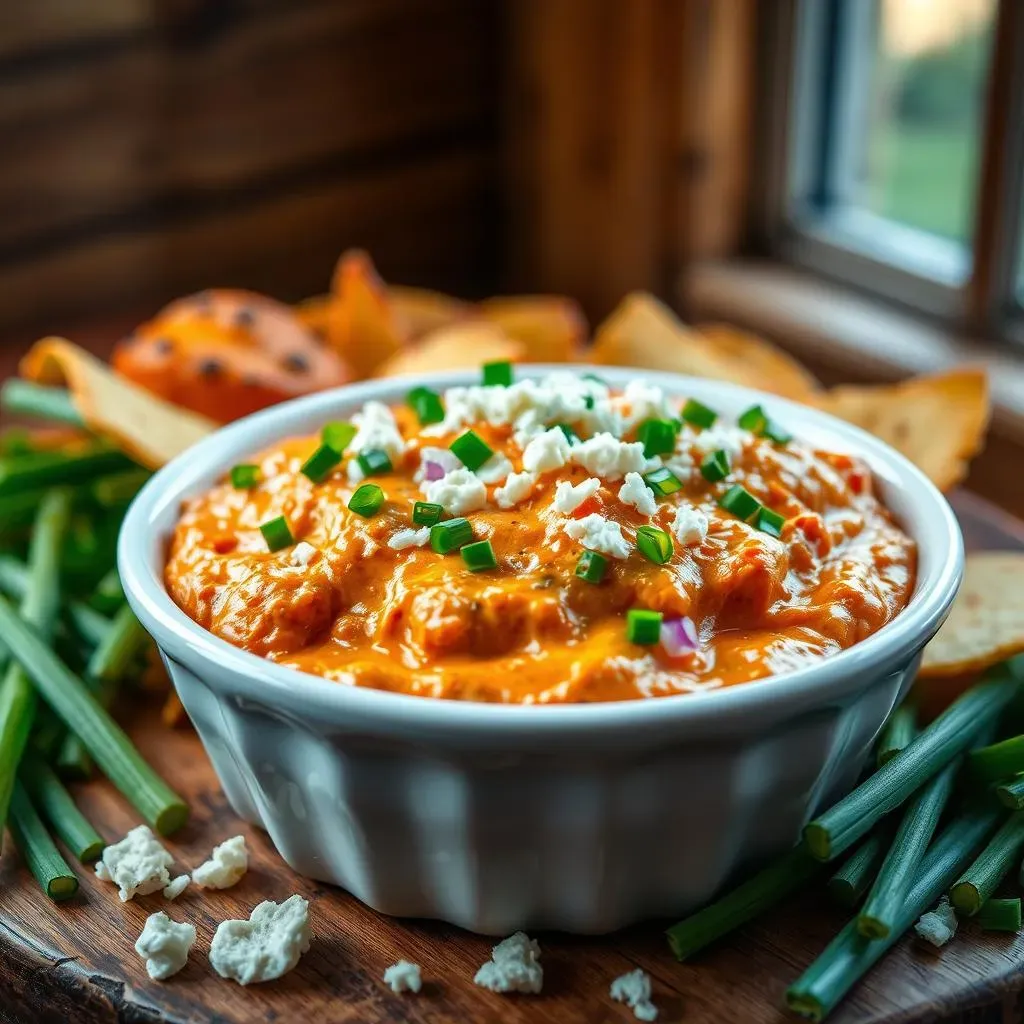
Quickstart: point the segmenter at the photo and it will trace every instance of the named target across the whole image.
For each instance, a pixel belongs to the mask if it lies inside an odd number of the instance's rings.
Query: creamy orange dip
[[[867,466],[852,456],[813,450],[756,409],[736,421],[637,380],[616,394],[597,379],[566,374],[504,386],[454,388],[432,398],[421,391],[409,407],[369,403],[345,425],[334,424],[321,436],[288,439],[250,460],[252,465],[185,504],[170,545],[164,578],[174,600],[197,623],[240,648],[332,681],[426,696],[507,703],[562,703],[655,697],[733,685],[800,668],[849,647],[880,629],[906,606],[915,581],[916,549],[875,495]],[[474,547],[440,552],[467,539]]]

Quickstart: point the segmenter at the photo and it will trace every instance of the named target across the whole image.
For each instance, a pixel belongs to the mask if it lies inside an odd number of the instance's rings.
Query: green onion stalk
[[[17,782],[12,793],[9,824],[12,837],[27,866],[47,896],[54,901],[62,901],[71,898],[78,891],[79,881],[60,853],[46,829],[37,811],[21,784]]]
[[[97,702],[106,709],[111,706],[123,680],[134,666],[138,656],[149,642],[149,637],[126,602],[110,622],[106,633],[91,655],[85,671],[85,681]],[[63,778],[84,779],[91,775],[92,761],[80,738],[73,733],[68,733],[56,759],[57,770]]]
[[[911,795],[972,744],[983,731],[989,729],[1017,694],[1018,688],[1010,667],[1004,664],[988,672],[985,681],[965,693],[906,746],[846,797],[804,828],[804,839],[812,855],[822,861],[831,860],[852,846],[884,816],[903,804]]]
[[[103,840],[75,804],[72,798],[55,773],[45,761],[29,752],[23,758],[19,773],[19,780],[39,812],[50,824],[56,834],[72,852],[77,859],[84,863],[96,860],[104,848]]]
[[[909,802],[892,844],[886,855],[870,893],[858,918],[858,929],[865,937],[877,939],[887,937],[900,914],[906,895],[913,883],[951,793],[962,759],[958,757],[924,785]]]
[[[718,900],[670,928],[666,933],[670,947],[680,962],[775,905],[814,876],[820,867],[800,843],[791,851]]]
[[[867,939],[859,932],[856,920],[850,921],[807,970],[787,989],[786,1002],[791,1010],[812,1021],[822,1021],[835,1007],[852,986],[884,955],[927,909],[933,905],[996,825],[999,817],[999,809],[986,807],[970,811],[950,823],[931,846],[888,936],[878,939]]]
[[[39,638],[4,598],[0,598],[0,641],[6,644],[13,659],[23,667],[38,691],[64,722],[68,729],[76,734],[104,773],[136,808],[145,820],[163,834],[169,834],[184,824],[188,817],[188,807],[146,763],[128,737],[92,695],[87,688]]]
[[[881,834],[873,834],[864,841],[835,873],[827,883],[827,892],[838,904],[849,909],[855,907],[870,886],[887,847],[887,837]]]
[[[45,646],[42,639],[52,637],[58,613],[60,600],[59,583],[61,545],[70,517],[70,498],[67,491],[60,489],[48,493],[39,509],[30,547],[28,584],[20,606],[22,628],[31,631],[39,646]],[[6,819],[20,761],[33,725],[36,711],[36,695],[28,675],[19,664],[10,663],[0,684],[0,833]]]
[[[950,891],[950,901],[958,912],[971,916],[975,915],[992,895],[1000,882],[1019,860],[1024,849],[1024,810],[1010,815],[978,857],[953,885]]]

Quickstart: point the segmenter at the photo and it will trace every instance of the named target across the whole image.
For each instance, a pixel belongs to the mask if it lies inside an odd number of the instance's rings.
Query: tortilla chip
[[[297,319],[309,330],[316,334],[319,339],[326,340],[329,328],[329,308],[332,300],[330,295],[318,295],[306,299],[294,306],[294,312]]]
[[[742,330],[726,323],[701,324],[697,329],[704,338],[708,339],[716,350],[730,361],[739,362],[758,379],[757,387],[799,401],[804,401],[822,390],[820,382],[797,360],[762,337]]]
[[[367,254],[359,250],[350,250],[342,254],[335,269],[332,284],[332,298],[327,311],[327,341],[353,368],[358,379],[371,376],[377,367],[401,350],[408,338],[389,300],[389,294]]]
[[[527,362],[567,362],[583,358],[583,347],[587,337],[587,322],[578,303],[564,296],[496,296],[477,305],[478,315],[502,329],[508,337],[523,344]]]
[[[670,309],[648,293],[636,292],[627,296],[596,331],[594,343],[586,357],[587,361],[599,364],[632,367],[720,379],[739,379],[710,348],[706,341],[681,322]]]
[[[391,358],[377,368],[376,377],[422,374],[443,370],[477,368],[486,362],[506,360],[516,362],[524,360],[525,348],[521,343],[510,339],[494,325],[477,319],[438,329]]]
[[[418,339],[434,330],[460,321],[471,315],[472,307],[467,303],[445,294],[427,289],[403,286],[388,286],[388,297],[395,316],[408,339]]]
[[[98,435],[108,439],[145,467],[157,469],[217,429],[216,424],[206,418],[166,402],[115,373],[103,362],[65,339],[50,337],[37,342],[23,359],[20,367],[23,375],[42,384],[68,387],[87,427]]]
[[[981,671],[1024,651],[1024,552],[980,552],[967,556],[964,581],[947,620],[924,650],[920,678],[946,677]]]
[[[917,465],[942,490],[946,491],[965,477],[970,459],[983,445],[990,414],[987,378],[983,370],[969,367],[935,375],[917,377],[892,386],[841,386],[815,399],[810,404],[861,427],[887,442]]]

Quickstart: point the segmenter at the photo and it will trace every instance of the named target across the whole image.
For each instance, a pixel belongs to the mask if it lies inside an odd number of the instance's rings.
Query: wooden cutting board
[[[151,706],[123,716],[140,748],[192,803],[193,821],[168,844],[183,867],[200,864],[215,843],[243,831],[252,851],[252,867],[238,887],[217,894],[191,888],[171,905],[156,895],[121,904],[113,887],[84,870],[82,892],[75,900],[57,907],[44,898],[8,846],[0,860],[0,1021],[33,1024],[161,1024],[207,1021],[219,1024],[373,1022],[516,1024],[597,1024],[634,1021],[631,1011],[608,998],[611,979],[638,966],[651,974],[660,1021],[693,1024],[765,1024],[793,1019],[782,1009],[782,993],[845,922],[818,892],[796,898],[685,965],[675,963],[662,940],[663,921],[597,940],[540,934],[545,974],[543,995],[503,997],[473,986],[475,969],[488,958],[492,942],[439,923],[388,920],[341,891],[299,879],[280,861],[265,834],[238,821],[229,808],[197,738],[190,730],[166,731]],[[969,1024],[1024,1020],[1024,936],[983,935],[970,925],[942,953],[905,939],[854,990],[831,1020],[838,1024],[953,1021]],[[228,917],[245,917],[263,899],[281,900],[296,891],[310,900],[314,941],[296,970],[280,981],[246,989],[213,974],[206,956],[216,923]],[[195,923],[200,936],[184,971],[166,983],[150,982],[133,947],[147,915],[161,909]],[[970,548],[1024,548],[1024,524],[965,493],[954,500]],[[84,811],[108,840],[116,840],[137,822],[119,796],[100,780],[82,786],[77,794]],[[422,964],[426,986],[420,995],[393,995],[380,980],[385,967],[401,957]]]

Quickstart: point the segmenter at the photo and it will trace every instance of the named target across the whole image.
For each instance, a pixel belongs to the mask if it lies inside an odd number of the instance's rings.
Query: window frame
[[[1024,132],[1013,128],[1024,121],[1024,5],[1017,0],[996,0],[990,68],[982,105],[971,239],[973,250],[860,209],[829,208],[828,197],[821,195],[822,183],[841,180],[842,171],[825,165],[829,158],[842,162],[842,152],[828,146],[829,116],[836,102],[850,116],[857,116],[853,74],[844,74],[854,57],[855,42],[841,34],[872,8],[858,0],[785,0],[763,8],[760,29],[761,84],[758,117],[763,178],[754,202],[754,227],[768,252],[790,264],[964,330],[1024,344],[1024,306],[1016,288],[1018,262],[1024,250]]]

